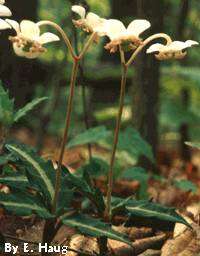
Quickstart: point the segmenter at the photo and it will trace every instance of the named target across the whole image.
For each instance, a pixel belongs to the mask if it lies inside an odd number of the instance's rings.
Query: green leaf
[[[14,156],[13,158],[12,154],[4,154],[6,155],[1,155],[0,158],[0,165],[4,165],[8,163],[9,161],[13,161],[14,160]]]
[[[176,80],[180,77],[184,79],[187,83],[188,88],[191,89],[191,83],[188,82],[194,82],[197,87],[198,85],[198,90],[199,88],[200,78],[199,69],[198,67],[192,66],[191,67],[187,66],[188,67],[180,66],[173,66],[173,70],[171,67],[166,67],[162,68],[163,73],[167,75],[168,76],[172,77],[173,81],[174,79]]]
[[[30,147],[20,144],[7,144],[6,147],[12,153],[21,160],[26,168],[27,173],[30,184],[40,191],[50,204],[52,203],[55,191],[54,192],[55,172],[53,165],[50,161],[46,161],[37,155]]]
[[[61,187],[61,190],[59,194],[59,196],[57,204],[57,208],[56,215],[59,216],[60,216],[66,212],[70,207],[71,201],[72,201],[74,192],[71,190],[67,188],[66,187],[64,183],[63,184]]]
[[[112,195],[111,202],[111,207],[112,217],[117,214],[121,212],[122,211],[126,210],[126,206],[129,201],[133,199],[130,197],[129,197],[125,199],[117,197],[113,197]]]
[[[148,194],[147,190],[148,186],[148,181],[150,177],[146,170],[140,167],[133,167],[128,169],[123,172],[121,178],[124,179],[132,180],[136,180],[140,182],[139,192],[138,195],[139,199],[148,199]]]
[[[142,155],[146,157],[153,162],[155,162],[154,156],[152,151],[152,147],[148,144],[134,128],[130,127],[128,127],[124,131],[120,133],[119,138],[118,149],[123,151],[127,151],[131,156],[136,157],[142,156]]]
[[[1,82],[0,83],[0,123],[7,127],[11,126],[14,120],[13,121],[14,107],[14,100],[9,98],[9,94],[8,91],[5,90]]]
[[[99,158],[92,158],[89,163],[81,167],[77,170],[77,174],[82,174],[85,170],[89,173],[91,177],[96,177],[94,178],[107,174],[108,170],[109,170],[109,166],[106,162]]]
[[[15,190],[15,194],[10,194],[0,193],[0,205],[2,205],[7,211],[15,214],[21,216],[28,216],[34,213],[43,218],[51,218],[52,216],[49,211],[45,208],[38,198],[27,193],[17,193]]]
[[[186,145],[199,149],[200,149],[200,142],[185,142]]]
[[[188,180],[180,180],[178,181],[174,181],[175,186],[181,189],[181,190],[188,191],[193,191],[191,192],[196,193],[198,190],[198,188],[195,184]]]
[[[14,116],[14,122],[16,122],[24,116],[30,111],[43,101],[48,99],[48,97],[44,97],[40,98],[37,98],[32,101],[26,105],[22,108],[17,111]]]
[[[8,176],[2,177],[0,177],[0,183],[4,184],[13,188],[18,188],[22,189],[25,188],[30,187],[30,185],[27,178],[26,177],[26,176],[18,174],[19,173],[15,173],[13,174]]]
[[[148,180],[150,176],[145,169],[144,169],[140,167],[133,167],[131,168],[130,168],[126,170],[122,173],[121,178],[131,180],[137,180],[139,181]]]
[[[166,181],[166,178],[165,177],[161,175],[154,174],[150,176],[152,177],[151,178],[157,181],[164,182]]]
[[[82,176],[77,176],[72,174],[66,169],[62,171],[67,174],[66,175],[64,178],[65,181],[67,186],[69,187],[71,186],[88,198],[92,203],[92,204],[96,206],[96,207],[99,212],[103,212],[105,208],[105,205],[103,196],[101,192],[98,188],[95,188],[92,186],[90,177],[87,171],[85,169]]]
[[[154,203],[144,200],[138,201],[134,200],[127,202],[126,208],[131,215],[131,216],[135,216],[149,218],[166,221],[176,223],[181,223],[186,225],[189,226],[189,225],[185,220],[185,219],[180,216],[180,215],[176,213],[175,209],[173,208],[166,207],[159,204]]]
[[[75,146],[82,145],[90,143],[96,143],[103,139],[107,138],[110,134],[110,131],[107,130],[105,126],[100,126],[92,128],[91,128],[82,133],[78,135],[73,139],[69,142],[67,146],[70,148]]]
[[[171,98],[166,98],[165,95],[161,106],[161,111],[160,120],[161,124],[165,127],[168,127],[169,125],[174,128],[174,129],[178,127],[182,124],[184,123],[188,123],[191,125],[193,125],[199,121],[199,117],[192,109],[188,108],[182,104],[182,102],[176,98],[175,99]]]
[[[94,237],[102,237],[102,236],[115,240],[123,242],[127,244],[131,245],[131,243],[126,236],[124,236],[120,233],[113,230],[112,229],[109,225],[109,224],[103,222],[98,219],[91,218],[91,217],[79,214],[76,215],[62,219],[63,223],[68,226],[77,228],[78,229],[80,233]]]

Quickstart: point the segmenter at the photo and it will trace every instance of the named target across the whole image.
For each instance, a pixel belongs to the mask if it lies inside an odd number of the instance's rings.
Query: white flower
[[[105,48],[109,50],[111,51],[109,52],[116,52],[118,48],[119,45],[126,46],[128,50],[134,49],[135,47],[139,46],[142,42],[140,38],[139,39],[140,34],[144,32],[146,30],[151,26],[150,22],[146,20],[135,20],[131,22],[127,28],[124,25],[121,21],[115,19],[111,19],[106,21],[104,25],[106,31],[106,35],[110,38],[111,42],[107,44]]]
[[[90,12],[87,15],[84,7],[78,5],[74,5],[73,7],[72,5],[72,11],[76,13],[80,16],[80,19],[78,20],[73,20],[74,25],[81,28],[85,31],[89,33],[97,32],[98,36],[104,36],[105,34],[104,28],[104,24],[106,20],[100,17],[94,13]]]
[[[157,43],[152,45],[147,49],[147,53],[158,53],[154,55],[156,56],[155,57],[160,60],[164,60],[173,58],[177,59],[181,59],[185,57],[187,53],[188,52],[184,51],[186,49],[199,44],[198,42],[191,40],[187,40],[186,42],[176,41],[174,41],[167,45],[165,45]]]
[[[0,16],[3,17],[8,17],[12,15],[12,14],[9,8],[5,6],[4,7],[5,1],[6,0],[0,0]],[[11,28],[9,24],[2,19],[0,19],[0,30],[8,29]]]
[[[11,16],[12,14],[9,8],[5,6],[4,7],[5,1],[6,0],[0,0],[0,16],[5,17]]]
[[[16,21],[7,19],[6,21],[7,21],[16,32],[16,36],[8,38],[13,42],[13,48],[15,52],[18,56],[29,58],[31,59],[36,58],[46,51],[46,48],[43,47],[44,44],[60,40],[58,36],[52,33],[48,32],[44,33],[45,34],[40,35],[40,30],[39,26],[35,23],[31,21],[27,20],[23,20],[20,24]]]

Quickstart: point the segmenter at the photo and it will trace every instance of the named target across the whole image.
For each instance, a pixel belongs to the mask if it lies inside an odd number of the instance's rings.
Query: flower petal
[[[27,38],[31,40],[37,40],[40,34],[40,30],[38,25],[35,23],[29,20],[24,20],[20,23],[20,27],[22,35]]]
[[[52,33],[48,32],[47,32],[43,34],[39,37],[38,43],[39,42],[40,44],[44,44],[49,43],[55,41],[59,41],[60,39],[58,36]]]
[[[11,29],[11,27],[7,22],[2,19],[0,19],[0,30]]]
[[[8,19],[4,20],[9,23],[14,30],[15,30],[17,34],[20,33],[20,26],[18,22],[14,20]]]
[[[127,33],[133,35],[137,37],[151,26],[150,22],[146,20],[136,20],[132,21],[129,25],[127,29]]]
[[[125,33],[126,33],[126,29],[124,25],[121,21],[114,19],[109,19],[111,20],[107,20],[105,21],[106,35],[112,40],[117,39]]]
[[[166,47],[166,46],[162,44],[157,43],[152,45],[147,49],[146,53],[150,53],[159,52],[165,47]]]
[[[174,41],[169,45],[168,46],[168,50],[170,51],[177,52],[175,51],[180,51],[189,47],[191,47],[191,45],[181,41]]]
[[[187,40],[185,43],[189,46],[190,46],[190,47],[195,45],[199,45],[200,44],[196,41],[191,40]]]
[[[181,51],[187,48],[189,48],[193,46],[194,45],[198,45],[198,42],[191,40],[187,40],[186,42],[178,41],[173,41],[169,46],[168,44],[168,49],[166,50],[173,52]]]
[[[101,37],[106,35],[106,26],[105,28],[106,19],[101,18],[98,26],[93,29],[93,30],[99,34],[97,35]]]
[[[0,4],[3,4],[1,5],[5,4],[5,0],[0,0]]]
[[[0,16],[7,17],[7,16],[11,16],[12,14],[9,8],[1,4],[0,5]]]
[[[103,25],[103,24],[105,21],[106,20],[99,17],[99,16],[94,13],[90,12],[89,12],[86,17],[86,25],[90,28],[95,32],[97,32],[102,29]]]
[[[81,18],[82,19],[84,19],[86,15],[86,11],[84,7],[77,5],[73,5],[71,9],[72,11],[78,14]]]

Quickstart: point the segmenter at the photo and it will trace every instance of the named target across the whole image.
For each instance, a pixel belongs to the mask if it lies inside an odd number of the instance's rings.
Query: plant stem
[[[83,116],[86,130],[88,130],[90,128],[88,114],[87,105],[86,92],[86,88],[84,76],[84,58],[82,58],[81,64],[79,66],[79,83],[81,87],[82,102],[83,106]],[[74,31],[74,45],[76,52],[77,54],[78,52],[78,39],[75,27],[73,25]],[[89,160],[91,163],[92,155],[92,148],[90,143],[87,144],[87,145]],[[84,48],[83,41],[82,43],[82,49]]]
[[[45,20],[38,22],[37,25],[40,26],[48,25],[56,29],[61,35],[65,43],[69,50],[72,57],[75,58],[76,58],[76,54],[74,52],[73,48],[69,39],[67,35],[61,27],[57,24],[51,21]]]
[[[129,66],[130,66],[137,56],[143,49],[147,44],[156,39],[160,38],[164,38],[167,42],[169,45],[172,41],[170,37],[166,34],[162,33],[158,33],[147,38],[142,44],[142,45],[137,48],[130,58],[126,64],[125,60],[124,51],[123,52],[121,45],[120,48],[119,46],[122,69],[122,75],[121,84],[120,95],[119,110],[117,118],[115,132],[114,137],[114,141],[111,156],[110,167],[108,175],[107,199],[106,205],[105,216],[106,219],[110,220],[111,200],[112,191],[113,185],[113,171],[118,141],[120,127],[121,125],[121,121],[123,110],[124,103],[125,91],[127,76],[127,71]]]
[[[81,89],[82,97],[83,111],[84,121],[86,130],[88,130],[90,127],[88,115],[87,103],[86,98],[86,88],[84,78],[84,71],[83,62],[81,66],[80,64],[80,77]],[[92,155],[92,147],[90,143],[87,144],[89,160],[91,163]]]
[[[80,66],[81,71],[82,89],[83,108],[84,112],[84,118],[85,124],[87,131],[89,128],[89,124],[87,112],[86,95],[85,90],[84,77],[83,68],[84,67]],[[87,51],[97,34],[96,32],[93,32],[89,39],[85,45],[82,51],[79,56],[80,59],[82,59],[84,55]],[[86,145],[88,146],[89,159],[91,162],[92,156],[92,151],[91,144]]]
[[[99,247],[99,253],[101,256],[105,256],[108,255],[108,241],[107,237],[101,237],[97,239],[97,240]]]
[[[74,60],[71,78],[70,87],[70,93],[68,99],[67,107],[66,118],[64,133],[61,145],[61,148],[58,163],[58,167],[56,173],[55,192],[53,203],[53,205],[52,212],[55,213],[60,189],[61,181],[61,170],[62,164],[65,148],[67,141],[69,129],[71,118],[72,109],[75,84],[77,76],[79,64],[79,61],[76,57]]]
[[[142,51],[144,47],[152,41],[156,39],[161,38],[165,39],[167,41],[167,45],[171,43],[172,41],[170,37],[166,34],[162,33],[157,33],[159,34],[155,34],[151,36],[150,36],[145,40],[143,42],[135,51],[132,55],[129,60],[126,64],[127,67],[129,67],[132,63],[138,54]]]
[[[8,134],[8,128],[7,128],[4,126],[0,124],[0,156],[3,152],[4,144],[6,140],[6,138]]]
[[[78,70],[80,61],[84,56],[97,35],[96,32],[92,33],[88,40],[85,44],[80,54],[76,55],[69,39],[67,35],[61,27],[57,24],[53,22],[46,20],[37,23],[38,26],[49,25],[56,29],[59,32],[63,39],[73,59],[73,67],[71,75],[70,88],[70,93],[68,98],[66,114],[66,119],[64,133],[61,145],[61,148],[58,162],[58,166],[56,171],[55,192],[52,204],[52,213],[55,214],[56,212],[57,207],[57,203],[61,186],[61,184],[62,164],[65,150],[65,147],[67,142],[69,129],[70,125],[72,110],[74,94],[75,86],[77,78]],[[52,238],[55,234],[56,233],[58,228],[55,228],[55,223],[54,221],[50,222],[46,221],[44,230],[43,235],[43,241],[48,240],[46,241],[51,242]]]
[[[96,31],[95,33],[94,31],[91,36],[89,38],[80,54],[78,58],[81,59],[82,59],[82,58],[85,54],[94,40],[97,35]]]
[[[122,72],[121,87],[120,92],[119,109],[117,118],[116,123],[113,146],[111,155],[110,166],[108,177],[107,197],[106,207],[105,214],[105,218],[109,220],[110,220],[111,200],[112,191],[113,185],[113,170],[114,166],[115,158],[117,147],[119,134],[121,123],[122,116],[124,104],[125,91],[127,78],[127,73],[128,67],[125,65],[124,60],[125,62],[124,53],[120,47],[120,52],[122,68]]]
[[[94,39],[97,33],[93,33],[90,37],[89,39],[86,43],[82,51],[79,56],[73,55],[73,51],[69,51],[72,53],[73,61],[73,67],[71,76],[70,87],[70,93],[68,99],[67,107],[66,118],[64,133],[61,145],[61,148],[58,162],[58,166],[56,172],[55,190],[55,194],[53,200],[52,209],[52,213],[56,212],[57,203],[59,195],[60,188],[61,182],[61,170],[62,164],[65,148],[67,142],[69,129],[70,125],[72,109],[74,94],[75,85],[77,78],[79,64],[81,60],[89,48]],[[58,25],[53,23],[54,24],[53,26],[57,28],[57,25],[59,29],[59,31],[63,31],[64,35],[63,36],[66,34],[64,32]],[[68,46],[67,42],[69,41],[66,41],[67,46]]]

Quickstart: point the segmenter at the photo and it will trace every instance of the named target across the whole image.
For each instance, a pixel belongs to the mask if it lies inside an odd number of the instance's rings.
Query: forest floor
[[[160,174],[165,178],[165,183],[155,179],[149,179],[148,184],[148,194],[152,201],[168,206],[176,207],[179,214],[185,218],[191,225],[193,230],[181,224],[170,225],[162,223],[154,223],[137,220],[135,220],[135,227],[125,227],[122,225],[124,221],[123,217],[119,217],[114,220],[114,229],[128,235],[133,244],[133,248],[119,242],[108,239],[110,255],[123,256],[133,255],[148,256],[193,256],[200,255],[200,153],[195,151],[193,153],[191,162],[186,164],[183,163],[176,152],[169,152],[162,149],[158,158]],[[20,246],[26,241],[30,241],[34,249],[41,240],[43,223],[33,216],[29,217],[19,217],[6,215],[3,209],[0,209],[0,231],[6,235],[7,241]],[[74,229],[63,226],[55,238],[55,244],[69,245],[70,250],[66,255],[74,256],[77,255],[95,255],[98,251],[97,244],[95,239],[78,235]],[[73,172],[86,161],[85,147],[81,147],[70,150],[66,150],[63,163]],[[141,184],[137,181],[119,180],[114,188],[114,195],[124,197],[133,195]],[[57,141],[51,138],[47,138],[42,153],[43,157],[56,161],[58,156]],[[171,180],[183,180],[189,180],[195,184],[197,188],[197,192],[185,191],[173,185]],[[14,137],[25,143],[35,145],[35,140],[28,130],[24,129],[15,131]],[[101,177],[94,182],[101,190],[105,195],[105,178]],[[99,150],[106,154],[103,148],[94,147],[93,150]],[[2,185],[0,189],[6,189]],[[24,255],[22,252],[18,255]],[[33,256],[38,254],[29,254]],[[84,250],[85,254],[81,254]],[[63,255],[59,253],[55,255]]]

